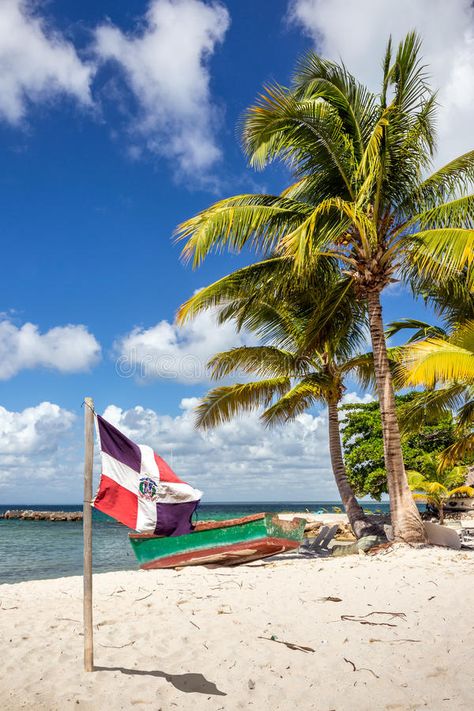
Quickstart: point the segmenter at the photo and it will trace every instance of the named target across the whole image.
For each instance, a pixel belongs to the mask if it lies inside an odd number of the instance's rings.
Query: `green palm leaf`
[[[177,228],[176,235],[178,240],[187,240],[182,255],[185,260],[193,260],[194,266],[198,266],[210,251],[225,248],[238,251],[248,244],[267,254],[271,252],[278,242],[287,233],[289,225],[295,229],[309,219],[313,211],[307,204],[285,198],[268,195],[240,195],[220,201],[183,223]]]
[[[407,385],[417,385],[424,384],[429,387],[433,387],[438,381],[451,382],[474,383],[474,322],[469,322],[461,328],[448,340],[433,338],[417,342],[406,348],[404,355],[405,380]]]
[[[196,409],[196,426],[203,429],[212,428],[229,421],[235,416],[246,411],[256,410],[262,407],[268,407],[274,397],[282,397],[290,387],[290,379],[283,376],[255,382],[217,387],[210,391],[202,400]]]
[[[307,374],[312,365],[310,359],[300,356],[296,353],[271,346],[246,346],[232,349],[215,355],[208,363],[212,379],[218,379],[229,376],[237,371],[255,375],[259,377],[294,377]]]
[[[304,378],[285,394],[274,404],[263,412],[262,419],[267,425],[273,425],[283,424],[308,410],[312,406],[318,402],[325,401],[331,391],[332,384],[330,378],[317,374],[312,374]]]
[[[408,258],[413,266],[422,274],[433,279],[449,278],[461,273],[466,268],[471,271],[474,261],[474,229],[450,227],[420,231],[411,236],[409,240],[414,246],[408,253]],[[471,281],[470,289],[474,289],[474,281]]]

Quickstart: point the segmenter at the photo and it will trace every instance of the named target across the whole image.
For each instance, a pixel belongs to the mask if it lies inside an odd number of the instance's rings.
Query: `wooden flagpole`
[[[89,672],[93,671],[93,623],[92,598],[92,484],[94,445],[94,406],[92,398],[86,396],[84,403],[85,444],[84,465],[84,486],[83,519],[84,560],[83,581],[83,620],[84,642],[84,671]]]

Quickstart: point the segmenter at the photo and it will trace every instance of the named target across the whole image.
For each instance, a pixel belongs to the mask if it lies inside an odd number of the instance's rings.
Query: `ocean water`
[[[8,520],[0,519],[0,583],[13,583],[27,580],[52,578],[82,574],[82,559],[83,553],[82,522],[59,522]],[[139,568],[128,540],[129,529],[101,513],[93,510],[93,569],[95,573]],[[318,512],[342,509],[341,502],[329,502],[235,503],[229,504],[209,503],[200,505],[196,518],[200,520],[235,518],[263,511],[274,512],[294,511],[299,512]],[[40,505],[0,505],[0,515],[9,509],[19,509],[75,511],[82,510],[82,506]],[[373,511],[388,511],[388,503],[363,503],[364,508]]]

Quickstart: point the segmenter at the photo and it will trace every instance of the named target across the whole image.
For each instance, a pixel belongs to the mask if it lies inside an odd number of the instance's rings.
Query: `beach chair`
[[[300,554],[306,557],[310,557],[327,556],[331,554],[329,547],[330,544],[337,532],[338,528],[338,523],[330,527],[328,526],[323,526],[314,540],[312,540],[305,538],[299,550]]]

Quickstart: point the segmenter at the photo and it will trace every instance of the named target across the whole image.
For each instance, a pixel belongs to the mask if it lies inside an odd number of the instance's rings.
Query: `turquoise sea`
[[[12,583],[27,580],[61,577],[82,574],[82,522],[57,522],[9,520],[0,519],[0,583]],[[133,569],[138,567],[128,539],[129,529],[99,512],[93,511],[93,560],[94,572],[100,572]],[[332,511],[336,507],[343,507],[339,501],[329,502],[291,502],[221,503],[201,504],[196,515],[198,520],[234,518],[264,511],[275,512],[291,511],[302,512]],[[81,510],[82,506],[52,505],[5,504],[0,506],[0,515],[9,509],[19,509],[75,511]],[[363,503],[365,509],[388,511],[388,503]]]

